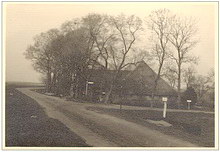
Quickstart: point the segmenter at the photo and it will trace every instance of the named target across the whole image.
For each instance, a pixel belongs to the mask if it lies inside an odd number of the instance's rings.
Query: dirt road
[[[5,125],[4,123],[5,131],[5,139],[4,146],[5,149],[17,147],[87,147],[91,145],[86,144],[85,141],[59,121],[56,119],[51,118],[47,116],[43,109],[36,101],[16,90],[16,85],[10,85],[6,87],[5,118]],[[18,87],[26,87],[20,85]]]
[[[181,140],[171,136],[166,135],[160,132],[141,125],[118,118],[96,111],[92,111],[87,109],[88,106],[97,106],[93,104],[70,102],[72,101],[65,101],[62,99],[56,97],[48,96],[32,91],[28,88],[18,88],[19,91],[32,98],[38,102],[42,106],[49,117],[56,119],[66,125],[69,129],[74,131],[78,135],[85,140],[87,144],[92,146],[99,147],[197,147],[197,145],[192,144],[186,141]]]

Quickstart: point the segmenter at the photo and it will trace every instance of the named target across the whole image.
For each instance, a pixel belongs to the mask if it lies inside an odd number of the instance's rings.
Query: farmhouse
[[[155,82],[156,81],[154,81],[157,75],[143,60],[142,62],[137,65],[135,69],[130,71],[128,70],[124,70],[120,72],[117,80],[112,91],[112,95],[110,99],[113,101],[111,102],[117,102],[118,100],[125,99],[126,101],[133,102],[137,101],[138,102],[148,102],[153,99],[151,99]],[[115,71],[111,70],[91,70],[90,75],[88,82],[90,82],[87,87],[87,89],[88,95],[93,96],[94,100],[98,100],[98,99],[102,101],[104,95],[108,92],[108,88],[110,88],[110,85],[114,76]],[[158,82],[157,88],[155,94],[154,93],[156,102],[161,100],[162,97],[168,97],[168,101],[170,101],[170,102],[174,100],[176,96],[176,91],[166,82],[161,78],[160,78]]]

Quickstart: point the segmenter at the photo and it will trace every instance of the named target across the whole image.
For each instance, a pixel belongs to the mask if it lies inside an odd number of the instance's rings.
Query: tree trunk
[[[120,101],[120,113],[122,109],[122,101]]]
[[[108,103],[109,101],[109,99],[112,93],[113,89],[113,88],[118,77],[119,71],[117,71],[113,78],[112,83],[111,82],[110,88],[105,97],[105,103]]]
[[[76,78],[75,93],[75,97],[77,100],[78,96],[78,78]]]
[[[178,108],[180,108],[181,100],[181,65],[178,65],[178,95],[177,102]]]
[[[74,86],[72,82],[71,84],[69,92],[71,98],[72,96],[73,98],[74,93],[73,90]]]
[[[60,77],[60,76],[57,72],[57,80],[58,82],[56,84],[56,92],[55,92],[58,96],[60,93],[61,88],[62,88],[61,84],[60,80],[61,82]]]
[[[109,90],[106,95],[105,98],[105,103],[108,103],[109,101],[109,99],[112,93],[113,87],[114,84],[112,83]]]
[[[74,83],[73,74],[71,72],[70,76],[71,74],[71,79],[70,84],[71,82],[69,92],[70,97],[72,97],[73,99],[74,95]]]
[[[154,82],[153,90],[152,94],[151,107],[152,109],[153,107],[155,95],[157,93],[157,89],[158,81],[160,78],[160,74],[162,66],[163,65],[160,65],[158,73],[156,78]]]
[[[52,82],[52,86],[51,84],[52,88],[53,93],[56,93],[56,85],[57,75],[55,71],[53,74]]]
[[[154,98],[154,93],[152,93],[152,97],[150,98],[152,98],[150,102],[150,107],[153,108]]]
[[[51,73],[48,69],[47,78],[47,92],[51,92]]]

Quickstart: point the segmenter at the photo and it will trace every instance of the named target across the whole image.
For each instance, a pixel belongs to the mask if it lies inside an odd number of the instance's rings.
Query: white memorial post
[[[192,101],[191,100],[187,100],[188,111],[189,109],[190,111],[190,104]]]
[[[168,98],[166,97],[162,97],[162,100],[164,103],[163,116],[163,118],[166,118],[166,114],[167,106],[167,102]]]

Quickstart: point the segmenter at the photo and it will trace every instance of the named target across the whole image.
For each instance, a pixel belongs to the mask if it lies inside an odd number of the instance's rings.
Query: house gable
[[[155,79],[157,75],[143,60],[130,74],[126,76],[127,81],[130,81],[130,85],[134,87],[134,85],[137,85],[134,89],[136,93],[141,92],[142,94],[151,95],[153,92],[153,88],[155,83]],[[158,81],[157,90],[155,94],[156,95],[172,96],[176,96],[176,91],[166,82],[161,78]],[[133,84],[133,85],[131,84],[132,82]]]

